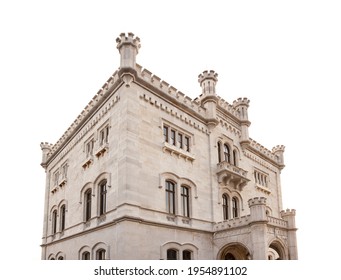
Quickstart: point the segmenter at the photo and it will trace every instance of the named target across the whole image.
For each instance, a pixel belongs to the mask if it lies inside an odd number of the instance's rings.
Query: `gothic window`
[[[86,251],[82,253],[82,260],[90,260],[90,252]]]
[[[235,218],[239,216],[239,210],[238,199],[235,197],[233,197],[232,200],[232,212],[233,218]]]
[[[230,149],[228,145],[226,143],[224,146],[224,160],[229,163],[230,163]]]
[[[227,194],[223,194],[222,198],[223,202],[222,207],[223,205],[223,218],[224,220],[228,220],[229,218],[229,198]]]
[[[104,249],[100,249],[96,251],[96,260],[105,260],[105,255],[106,251]]]
[[[167,260],[176,260],[178,259],[177,254],[177,250],[173,249],[168,249],[167,252]]]
[[[53,235],[56,234],[57,228],[57,210],[54,210],[52,214],[52,233]]]
[[[104,180],[99,184],[99,215],[103,215],[106,211],[106,200],[107,186],[107,182],[108,181]]]
[[[59,256],[58,259],[59,260],[64,260],[64,257],[63,256]]]
[[[91,217],[91,211],[92,197],[92,193],[91,189],[88,189],[85,193],[84,197],[85,205],[85,221],[89,221]]]
[[[171,214],[175,214],[175,184],[171,181],[166,181],[166,204],[167,212]]]
[[[181,186],[181,198],[182,206],[183,216],[188,217],[190,216],[189,209],[189,200],[190,196],[189,187],[185,186]]]
[[[185,260],[191,260],[192,258],[192,252],[188,250],[184,250],[182,253],[182,259]]]
[[[60,230],[63,231],[65,230],[65,219],[66,209],[65,205],[62,205],[60,211]]]

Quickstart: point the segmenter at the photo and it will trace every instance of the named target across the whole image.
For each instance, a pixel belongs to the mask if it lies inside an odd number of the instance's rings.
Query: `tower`
[[[250,101],[246,98],[239,98],[233,102],[233,107],[238,111],[241,127],[241,137],[240,144],[243,146],[249,144],[250,142],[248,129],[251,123],[248,118],[248,111],[249,103]]]
[[[218,123],[216,116],[217,101],[218,99],[216,92],[216,86],[218,74],[214,71],[213,70],[207,71],[207,70],[198,76],[198,81],[202,89],[201,100],[201,104],[207,109],[206,114],[209,127],[215,127]]]

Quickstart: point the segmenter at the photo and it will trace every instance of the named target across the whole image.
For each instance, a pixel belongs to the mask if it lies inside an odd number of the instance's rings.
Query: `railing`
[[[222,171],[228,171],[233,172],[233,173],[246,178],[248,172],[244,170],[243,169],[231,164],[230,163],[226,161],[223,161],[217,164],[218,168],[218,173],[220,173]]]
[[[268,217],[268,225],[270,225],[280,227],[287,228],[288,226],[288,225],[287,221],[286,221],[282,219],[269,216]]]

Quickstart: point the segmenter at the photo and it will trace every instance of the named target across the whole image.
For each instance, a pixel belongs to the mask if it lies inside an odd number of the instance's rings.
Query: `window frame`
[[[60,230],[62,233],[65,229],[66,215],[66,206],[64,203],[60,208]]]
[[[175,204],[176,198],[176,183],[170,180],[166,180],[166,189],[165,187],[166,193],[166,211],[170,214],[175,215],[176,213],[176,207],[175,209],[176,203]]]
[[[105,179],[98,184],[99,188],[99,215],[103,215],[106,213],[106,209],[107,191],[107,180]]]
[[[189,218],[190,216],[190,187],[186,185],[181,185],[181,200],[182,212],[183,216]]]
[[[87,222],[91,220],[92,204],[92,189],[90,188],[84,192],[84,218],[85,222]]]

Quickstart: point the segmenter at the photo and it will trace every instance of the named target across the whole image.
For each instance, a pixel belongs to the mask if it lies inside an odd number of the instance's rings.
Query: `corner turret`
[[[296,226],[295,221],[296,211],[293,209],[287,209],[281,211],[281,215],[282,219],[286,221],[288,226],[288,240],[287,238],[289,253],[289,259],[296,260],[298,259],[297,239],[296,234],[297,229]]]
[[[242,146],[250,144],[249,134],[248,129],[251,123],[248,119],[248,109],[250,101],[249,99],[245,98],[239,98],[233,102],[233,107],[239,112],[239,116],[241,127],[241,140],[240,142]]]
[[[283,155],[285,150],[285,146],[281,145],[279,145],[275,146],[272,150],[272,153],[276,155],[277,157],[277,161],[281,169],[283,169],[285,167],[284,162],[284,157]]]
[[[268,200],[264,197],[256,197],[248,200],[248,204],[250,209],[250,213],[251,219],[252,222],[267,221],[266,210],[266,200]]]
[[[206,108],[206,116],[208,125],[210,128],[214,128],[218,123],[218,121],[216,117],[216,112],[217,102],[218,98],[216,92],[216,86],[218,74],[214,71],[213,70],[207,71],[207,70],[201,73],[198,77],[198,81],[202,89],[202,93],[200,97],[200,101],[202,105]]]
[[[140,46],[140,41],[139,37],[135,37],[133,33],[129,32],[127,37],[125,33],[121,33],[120,35],[121,36],[116,39],[117,45],[117,49],[119,50],[120,54],[120,68],[123,69],[128,68],[135,69],[136,63],[136,56],[141,45]]]
[[[47,142],[41,142],[40,146],[42,151],[42,161],[41,166],[44,168],[46,168],[46,162],[48,158],[48,155],[51,151],[53,145]]]

